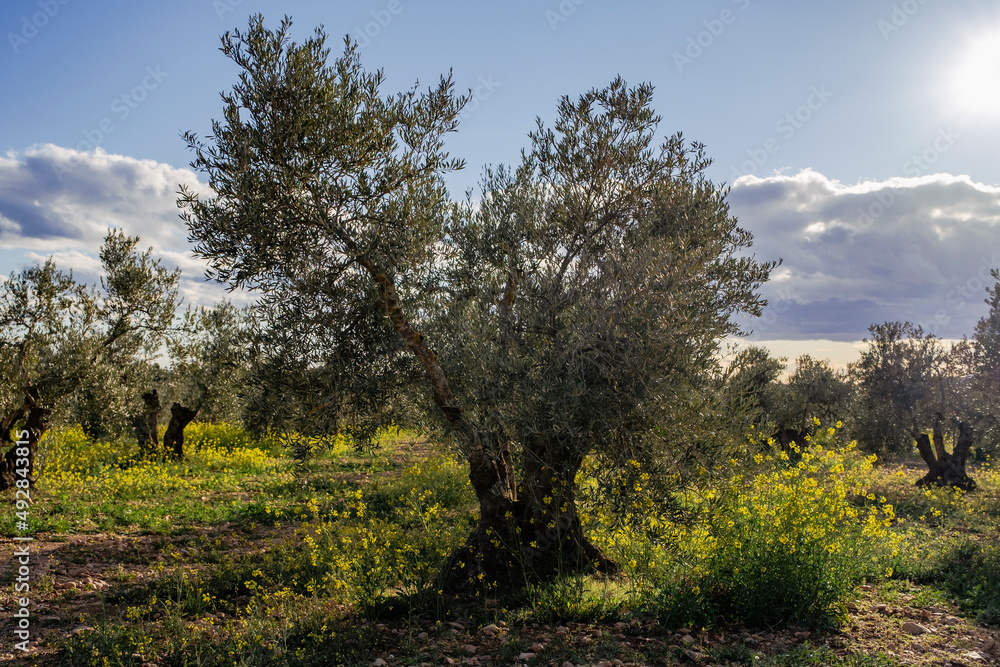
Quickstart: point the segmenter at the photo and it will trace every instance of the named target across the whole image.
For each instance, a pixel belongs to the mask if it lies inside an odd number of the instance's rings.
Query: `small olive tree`
[[[330,65],[322,31],[300,44],[290,41],[288,19],[271,31],[255,16],[248,30],[223,36],[223,52],[243,70],[208,141],[187,134],[195,168],[207,174],[214,197],[183,190],[180,201],[196,249],[221,281],[259,291],[261,308],[279,325],[276,374],[290,364],[298,378],[324,371],[330,396],[315,409],[356,415],[381,414],[380,403],[401,393],[422,398],[448,430],[466,462],[479,505],[478,526],[454,561],[452,582],[520,583],[565,569],[611,566],[585,537],[576,508],[577,474],[588,457],[598,458],[604,471],[648,469],[660,479],[674,479],[730,436],[725,421],[683,424],[683,417],[712,414],[721,338],[739,332],[731,317],[738,311],[759,312],[758,288],[773,267],[744,254],[752,238],[729,213],[724,191],[704,177],[709,163],[700,144],[689,145],[678,135],[654,141],[660,119],[651,109],[652,87],[615,80],[608,87],[561,100],[552,129],[539,122],[518,167],[487,169],[479,202],[451,203],[441,180],[443,172],[463,166],[443,151],[444,135],[454,129],[465,98],[455,95],[449,77],[422,94],[415,89],[383,98],[382,74],[363,71],[356,46],[348,41],[342,55]]]
[[[178,271],[167,269],[147,251],[137,251],[138,238],[114,229],[107,234],[100,250],[103,273],[99,286],[79,284],[70,274],[60,271],[51,259],[13,275],[0,286],[0,352],[4,385],[15,388],[0,396],[0,443],[12,445],[16,426],[28,431],[31,476],[39,441],[49,427],[55,411],[70,420],[82,422],[91,434],[100,435],[128,426],[138,407],[138,401],[151,361],[172,321],[177,302]],[[0,489],[14,485],[14,446],[9,447],[0,469]]]
[[[242,418],[243,394],[246,383],[249,349],[249,328],[245,313],[226,300],[210,308],[204,307],[188,308],[179,324],[170,331],[167,345],[170,361],[165,393],[170,403],[170,417],[164,437],[164,448],[176,458],[184,457],[184,428],[196,418],[208,421],[238,421]]]
[[[857,384],[854,430],[863,448],[881,453],[910,451],[915,441],[919,453],[928,467],[928,474],[917,483],[975,488],[975,483],[966,473],[966,461],[974,436],[971,416],[975,409],[968,399],[962,348],[946,349],[937,338],[908,323],[887,322],[870,327],[871,338],[866,340],[868,347],[850,370]],[[954,444],[951,453],[947,451],[946,440],[950,430]]]

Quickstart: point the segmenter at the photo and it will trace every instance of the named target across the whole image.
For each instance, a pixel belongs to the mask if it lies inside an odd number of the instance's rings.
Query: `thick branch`
[[[939,463],[935,456],[934,452],[931,446],[930,439],[926,433],[920,433],[916,439],[918,451],[928,467],[930,477],[935,478],[938,476]]]
[[[942,425],[943,417],[939,412],[935,418],[933,429],[933,443],[939,464],[944,465],[947,461],[949,457],[946,451],[944,441]]]
[[[468,458],[483,450],[477,429],[469,422],[456,402],[447,377],[435,353],[425,342],[421,334],[412,327],[403,309],[396,287],[385,271],[369,258],[361,257],[357,260],[369,273],[379,288],[388,318],[407,346],[424,368],[425,373],[432,385],[435,402],[443,412],[449,423],[459,435],[464,453]]]

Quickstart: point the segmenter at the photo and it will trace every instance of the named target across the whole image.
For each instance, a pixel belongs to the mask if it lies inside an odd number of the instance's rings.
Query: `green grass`
[[[622,620],[659,623],[649,644],[622,642],[610,631],[587,646],[550,638],[546,661],[585,663],[605,659],[662,664],[690,661],[669,640],[671,627],[725,627],[735,620],[752,626],[769,603],[757,582],[734,576],[734,568],[779,567],[781,595],[818,609],[798,619],[805,625],[818,618],[828,627],[842,622],[841,605],[875,570],[823,565],[814,550],[782,555],[774,540],[799,533],[777,530],[767,517],[776,505],[805,516],[796,531],[833,523],[809,523],[809,503],[824,496],[815,486],[789,487],[776,495],[750,484],[731,500],[750,522],[678,533],[684,539],[655,543],[655,533],[632,529],[604,534],[624,571],[619,577],[567,576],[502,599],[449,600],[432,585],[447,555],[465,540],[477,509],[464,468],[440,449],[413,446],[413,435],[396,435],[375,451],[359,452],[342,444],[315,451],[306,466],[296,466],[277,438],[254,441],[233,426],[198,426],[193,432],[185,462],[142,460],[128,442],[91,443],[73,429],[53,432],[31,514],[33,533],[58,545],[56,559],[62,568],[105,563],[104,579],[111,584],[77,621],[94,628],[46,643],[63,665],[293,665],[366,664],[390,651],[405,661],[440,663],[445,650],[459,658],[461,638],[449,639],[444,622],[462,617],[472,627],[505,621],[511,628],[510,642],[491,649],[499,664],[508,664],[532,644],[531,635],[568,623],[607,628]],[[920,607],[953,605],[980,623],[1000,623],[1000,550],[995,546],[1000,518],[1000,475],[986,468],[976,473],[981,489],[972,495],[919,490],[912,486],[915,475],[857,468],[868,475],[869,494],[849,497],[858,521],[885,498],[897,508],[893,530],[903,541],[890,578],[872,594]],[[841,658],[824,646],[802,645],[773,654],[737,643],[704,647],[711,660],[743,665],[897,665],[887,653]],[[77,598],[48,579],[37,582],[42,603],[62,607]],[[720,545],[729,535],[770,548],[747,553]],[[12,511],[0,516],[0,532],[15,535]],[[824,545],[852,548],[842,533],[831,533]],[[14,572],[8,567],[0,582],[10,590]],[[436,645],[414,639],[428,628]],[[595,509],[595,536],[605,530]],[[834,463],[813,474],[822,482]],[[783,623],[784,615],[767,619],[766,626]],[[392,629],[372,630],[375,622],[389,623]],[[514,630],[535,627],[522,639]],[[90,534],[91,545],[73,541]],[[782,477],[798,485],[806,477]]]
[[[921,584],[918,596],[930,606],[954,602],[982,623],[995,625],[1000,624],[1000,549],[997,545],[997,537],[1000,532],[1000,472],[991,465],[983,464],[970,468],[970,474],[978,483],[978,489],[970,493],[933,488],[920,490],[913,488],[911,477],[887,471],[880,478],[876,491],[889,497],[895,504],[898,518],[897,531],[904,537],[900,555],[895,564],[894,579],[899,582]]]

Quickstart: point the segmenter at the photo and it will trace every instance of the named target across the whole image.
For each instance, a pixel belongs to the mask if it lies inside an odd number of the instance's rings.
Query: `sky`
[[[238,69],[218,51],[225,31],[246,28],[249,15],[261,13],[273,28],[285,13],[293,18],[293,37],[301,40],[323,25],[335,56],[347,34],[359,43],[365,67],[385,70],[387,93],[434,82],[450,69],[459,88],[473,96],[446,148],[468,167],[447,177],[453,197],[475,188],[485,165],[516,163],[537,118],[551,122],[559,98],[606,86],[619,73],[628,83],[652,82],[664,137],[680,130],[687,140],[702,142],[714,162],[707,175],[728,188],[731,211],[756,238],[752,251],[758,258],[783,260],[761,292],[770,302],[762,317],[740,320],[753,333],[747,340],[792,358],[806,352],[840,366],[855,357],[871,323],[908,320],[947,340],[972,334],[1000,255],[1000,3],[977,0],[704,1],[514,0],[502,3],[398,0],[339,2],[236,0],[182,0],[148,3],[90,0],[5,0],[0,12],[0,276],[51,257],[83,279],[96,279],[96,251],[109,225],[137,235],[166,263],[182,268],[185,301],[208,305],[226,296],[223,287],[203,280],[204,263],[194,257],[175,203],[179,184],[205,189],[205,176],[192,171],[182,132],[209,133],[211,120],[221,115],[220,95],[235,83]]]

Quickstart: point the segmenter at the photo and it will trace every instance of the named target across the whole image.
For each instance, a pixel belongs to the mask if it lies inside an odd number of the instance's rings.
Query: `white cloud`
[[[758,339],[806,339],[857,340],[866,335],[869,324],[891,320],[909,320],[946,339],[972,333],[976,321],[985,313],[985,286],[993,284],[988,271],[1000,267],[1000,188],[974,182],[970,177],[939,174],[846,185],[809,169],[797,174],[739,178],[734,184],[729,199],[732,211],[755,236],[754,254],[763,259],[783,258],[782,266],[762,291],[771,303],[763,318],[747,321]]]
[[[1000,188],[979,184],[968,177],[942,174],[845,184],[808,169],[795,175],[745,176],[735,181],[729,199],[732,211],[756,237],[753,252],[760,258],[785,260],[762,291],[771,302],[762,319],[747,321],[757,340],[825,339],[854,342],[865,336],[870,323],[908,319],[947,339],[972,333],[975,322],[985,311],[985,285],[992,284],[988,269],[1000,266]],[[109,226],[137,235],[163,261],[182,270],[182,289],[186,302],[204,306],[231,296],[241,303],[245,295],[230,295],[219,285],[203,281],[205,263],[193,256],[175,201],[179,183],[205,192],[206,188],[191,170],[99,151],[81,152],[48,144],[0,156],[0,263],[0,273],[10,273],[12,259],[27,265],[53,254],[61,268],[75,270],[83,280],[96,280],[96,252]]]
[[[186,302],[198,305],[209,305],[229,296],[222,286],[204,281],[205,263],[193,256],[176,203],[178,187],[183,184],[196,191],[205,192],[207,188],[190,169],[178,169],[162,163],[106,153],[100,149],[87,153],[47,144],[32,147],[21,153],[10,152],[0,158],[0,244],[10,259],[12,250],[19,250],[20,266],[3,266],[3,273],[53,257],[61,269],[72,269],[81,280],[94,282],[100,269],[97,252],[110,226],[140,237],[140,248],[154,247],[154,256],[169,266],[179,267],[182,272],[181,290]],[[239,302],[242,295],[231,295]]]

